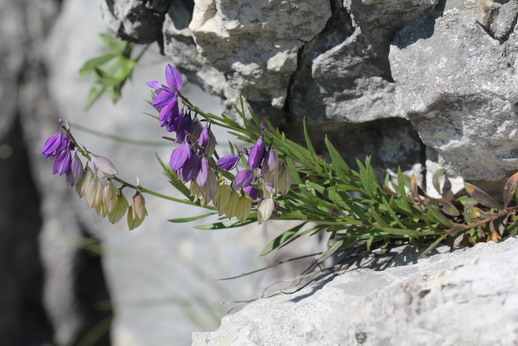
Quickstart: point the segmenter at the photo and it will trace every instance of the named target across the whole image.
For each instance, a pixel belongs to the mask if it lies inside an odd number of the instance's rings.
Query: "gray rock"
[[[241,93],[250,101],[264,103],[279,109],[284,107],[291,74],[297,69],[298,59],[297,54],[301,47],[323,29],[331,14],[329,3],[311,0],[303,2],[289,1],[278,2],[260,1],[255,2],[219,0],[212,1],[200,0],[196,2],[190,28],[199,51],[211,65],[224,74],[229,87]]]
[[[283,294],[251,303],[238,312],[224,317],[220,328],[212,333],[193,333],[193,345],[374,345],[509,345],[518,343],[518,332],[516,328],[518,317],[518,283],[515,278],[518,272],[518,238],[511,238],[499,244],[491,243],[479,244],[473,248],[448,252],[448,248],[439,248],[438,254],[417,260],[416,253],[409,248],[400,249],[389,254],[373,256],[363,261],[359,268],[353,268],[329,281],[313,285],[293,294]]]
[[[402,28],[396,35],[390,53],[392,75],[400,91],[398,97],[403,113],[407,114],[425,144],[436,150],[455,171],[466,179],[477,180],[496,180],[503,179],[518,168],[518,160],[516,128],[518,124],[516,109],[518,81],[516,74],[517,35],[514,31],[506,41],[499,42],[486,33],[474,20],[477,15],[476,9],[466,8],[464,1],[450,1],[448,6],[432,15],[420,17]]]

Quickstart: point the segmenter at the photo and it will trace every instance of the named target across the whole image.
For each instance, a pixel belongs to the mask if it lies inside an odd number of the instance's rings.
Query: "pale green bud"
[[[102,156],[94,156],[92,162],[96,170],[103,174],[104,176],[109,177],[113,177],[119,174],[118,170],[114,164],[107,158]]]
[[[212,157],[215,151],[215,146],[216,148],[217,143],[216,139],[212,131],[209,131],[209,135],[210,137],[209,142],[205,149],[205,153],[208,158]]]
[[[119,191],[117,194],[116,201],[114,206],[112,210],[108,215],[108,218],[111,223],[114,224],[121,220],[122,218],[126,213],[128,209],[128,202],[126,198],[123,193]]]
[[[101,182],[99,178],[95,177],[90,183],[87,188],[85,196],[86,198],[87,206],[88,208],[97,207],[99,203],[102,203],[102,189],[103,187]]]
[[[216,195],[213,200],[214,205],[215,205],[219,212],[219,216],[220,216],[226,213],[223,211],[227,209],[226,205],[229,203],[232,190],[231,187],[224,182],[221,182],[217,190]]]
[[[197,184],[195,180],[192,180],[190,184],[190,192],[191,198],[192,196],[194,200],[192,201],[196,202],[200,196],[200,188],[198,184]]]
[[[244,222],[248,217],[250,213],[252,206],[252,201],[251,197],[247,194],[243,192],[241,196],[240,196],[235,215],[238,219],[239,221]]]
[[[147,215],[147,211],[145,205],[145,201],[144,197],[141,192],[137,192],[133,197],[133,207],[136,217],[140,219],[144,219]]]
[[[145,201],[143,195],[138,191],[133,197],[132,206],[128,209],[127,220],[129,229],[132,230],[138,227],[143,223],[144,219],[147,214],[147,211],[145,207]]]
[[[111,213],[117,201],[117,189],[113,182],[110,182],[104,186],[103,191],[102,198],[103,196],[103,203],[106,208],[107,213]]]
[[[262,199],[257,209],[258,223],[260,224],[264,222],[270,218],[273,212],[274,208],[274,200],[271,198],[265,198],[263,199]]]
[[[279,166],[278,171],[275,177],[275,190],[279,192],[283,195],[286,195],[289,191],[291,187],[292,181],[292,176],[290,171],[286,166],[284,163]]]
[[[85,170],[83,172],[82,176],[75,186],[76,191],[80,198],[85,197],[86,193],[87,190],[90,184],[95,177],[95,176],[91,169],[87,166]]]
[[[229,218],[236,216],[236,215],[240,200],[240,195],[235,190],[231,189],[231,191],[228,203],[225,206],[225,210],[224,208],[225,215]]]

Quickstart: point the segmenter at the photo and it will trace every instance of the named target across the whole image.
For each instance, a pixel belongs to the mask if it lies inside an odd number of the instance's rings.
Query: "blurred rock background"
[[[146,101],[150,96],[150,90],[144,83],[148,80],[164,80],[165,65],[171,61],[161,55],[157,46],[150,49],[123,92],[123,98],[115,105],[103,98],[88,111],[83,108],[91,80],[79,77],[78,72],[83,62],[103,52],[98,35],[107,30],[98,4],[88,0],[34,1],[0,1],[1,37],[0,60],[1,64],[0,171],[3,192],[0,197],[1,272],[2,284],[0,330],[0,345],[153,345],[190,344],[192,330],[211,330],[218,327],[220,318],[235,304],[223,303],[253,298],[278,276],[267,273],[229,282],[218,282],[217,278],[235,275],[264,266],[266,262],[257,255],[271,238],[264,234],[264,226],[241,230],[232,229],[214,233],[193,230],[194,224],[171,224],[166,219],[196,215],[204,211],[147,197],[149,216],[144,224],[132,233],[124,224],[112,225],[98,216],[66,186],[63,177],[52,176],[52,162],[43,160],[40,150],[46,138],[57,131],[57,117],[69,121],[78,139],[92,151],[110,157],[127,180],[134,181],[138,177],[143,185],[171,195],[177,194],[160,172],[155,152],[167,161],[173,147],[160,139],[164,132],[153,119],[142,113],[153,111]],[[189,82],[184,92],[203,109],[217,114],[223,109],[218,100]],[[223,147],[229,138],[221,130],[217,135]],[[130,139],[129,143],[107,138],[113,135]]]
[[[326,133],[349,160],[371,154],[381,168],[412,170],[427,181],[438,164],[480,185],[497,186],[518,168],[516,100],[516,62],[517,38],[514,30],[518,9],[515,2],[505,2],[487,31],[475,23],[479,13],[473,0],[409,0],[394,2],[355,0],[306,1],[163,0],[39,0],[0,0],[0,185],[1,288],[0,345],[88,345],[92,344],[139,345],[190,344],[190,332],[214,329],[229,307],[221,302],[252,298],[275,279],[293,276],[301,267],[288,267],[226,283],[212,279],[234,275],[278,261],[277,253],[264,260],[257,256],[281,225],[214,232],[193,231],[193,224],[173,225],[165,220],[200,212],[152,198],[146,199],[151,215],[140,228],[130,233],[123,224],[113,226],[97,216],[65,186],[64,179],[51,175],[51,162],[44,160],[39,152],[44,140],[56,131],[58,116],[69,121],[78,139],[92,151],[111,158],[127,180],[138,179],[148,187],[175,194],[161,174],[154,153],[167,160],[172,148],[158,141],[164,133],[145,112],[152,112],[146,80],[163,80],[165,64],[174,63],[190,81],[185,91],[196,104],[214,113],[224,110],[242,94],[257,113],[268,118],[295,139],[301,132],[300,121],[306,116],[318,148],[325,154],[319,141]],[[108,27],[123,39],[143,44],[154,43],[123,92],[123,98],[115,105],[103,98],[87,112],[82,108],[91,82],[77,75],[82,63],[102,52],[97,35]],[[318,250],[321,245],[316,241],[296,244],[284,257]],[[113,141],[113,135],[125,137],[132,141]],[[219,143],[226,143],[225,133],[218,133]],[[134,144],[145,139],[154,143]]]

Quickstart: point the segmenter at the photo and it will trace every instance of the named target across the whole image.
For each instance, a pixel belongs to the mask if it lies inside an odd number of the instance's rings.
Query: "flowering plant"
[[[47,158],[54,157],[54,174],[65,175],[67,184],[74,186],[80,197],[86,197],[87,206],[95,208],[99,215],[107,217],[113,223],[120,221],[126,214],[129,229],[137,228],[147,215],[144,193],[177,202],[202,207],[210,211],[200,216],[168,220],[172,222],[186,222],[218,214],[221,218],[218,222],[196,228],[205,229],[229,228],[269,220],[301,220],[298,225],[284,232],[265,247],[262,255],[286,245],[302,236],[326,232],[330,235],[329,247],[320,260],[357,244],[384,247],[402,239],[416,245],[428,244],[425,253],[445,239],[453,244],[500,240],[502,236],[518,234],[517,210],[515,193],[518,182],[518,173],[511,177],[505,186],[502,205],[473,185],[466,183],[465,190],[455,195],[450,191],[442,191],[440,181],[444,174],[440,169],[434,176],[434,187],[441,194],[441,198],[432,198],[418,186],[417,179],[404,176],[400,169],[394,177],[386,172],[384,182],[380,182],[368,158],[363,162],[357,160],[357,170],[350,167],[326,137],[324,140],[330,160],[326,160],[316,153],[304,122],[305,147],[287,138],[267,121],[263,121],[245,109],[243,101],[235,110],[238,121],[227,116],[206,113],[191,103],[181,92],[183,81],[179,71],[169,64],[166,69],[166,86],[155,80],[147,83],[153,90],[152,106],[159,112],[158,116],[152,115],[166,131],[172,133],[175,137],[163,137],[178,145],[172,150],[168,165],[159,159],[164,172],[171,184],[184,195],[184,199],[174,198],[125,181],[118,176],[118,170],[108,158],[91,153],[75,139],[66,122],[61,122],[59,131],[46,141],[41,153]],[[240,149],[231,144],[231,155],[218,156],[217,141],[211,130],[211,126],[221,126],[250,146]],[[122,191],[126,187],[134,190],[131,207]],[[85,166],[80,159],[78,153],[87,161]]]

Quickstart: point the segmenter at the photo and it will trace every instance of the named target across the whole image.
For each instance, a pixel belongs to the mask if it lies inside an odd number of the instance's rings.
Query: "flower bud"
[[[218,187],[215,197],[213,199],[213,204],[215,205],[219,212],[219,216],[220,216],[226,213],[222,210],[226,210],[226,205],[229,201],[231,194],[232,191],[231,187],[224,182],[221,182]]]
[[[260,224],[264,222],[270,218],[273,212],[274,208],[274,200],[271,198],[263,198],[260,203],[257,209],[258,214],[257,212],[258,223]]]
[[[210,167],[208,162],[205,158],[201,158],[201,166],[198,174],[196,180],[197,184],[201,187],[204,187],[206,184],[208,179]]]
[[[253,200],[257,199],[257,198],[259,194],[259,190],[256,188],[249,186],[244,188],[243,187],[243,191],[250,196],[251,199]]]
[[[48,138],[43,146],[41,152],[43,156],[47,159],[48,159],[52,156],[56,156],[59,151],[64,149],[63,142],[63,136],[61,132],[57,132],[57,133]]]
[[[95,177],[90,183],[87,188],[85,197],[86,197],[87,208],[97,207],[101,202],[102,204],[102,189],[103,187],[101,182],[99,178]]]
[[[198,174],[200,170],[201,162],[200,158],[197,154],[193,154],[186,162],[182,169],[181,175],[184,182],[187,182],[192,180],[197,177]]]
[[[192,154],[190,146],[186,143],[184,143],[173,150],[170,157],[170,169],[178,173],[180,169],[184,166]]]
[[[217,164],[219,167],[227,171],[234,169],[237,165],[239,161],[240,157],[236,155],[228,155],[218,159]]]
[[[246,169],[245,170],[241,170],[236,176],[233,182],[233,186],[237,188],[241,188],[246,187],[252,184],[254,179],[254,175],[253,171]]]
[[[120,173],[118,171],[117,169],[113,163],[107,158],[102,156],[94,156],[93,160],[92,161],[95,168],[98,171],[107,177],[113,177]]]
[[[87,190],[90,184],[95,177],[95,176],[91,169],[87,166],[84,170],[80,180],[79,181],[76,185],[76,191],[80,198],[85,197],[86,193]]]
[[[108,215],[108,220],[109,218],[110,223],[114,224],[121,220],[124,215],[125,215],[127,210],[128,210],[128,202],[126,198],[123,193],[119,191],[117,194],[117,196],[115,204],[112,210]]]
[[[229,218],[236,216],[241,196],[235,190],[231,189],[230,192],[230,196],[228,200],[228,203],[226,203],[223,210],[226,216]]]
[[[198,139],[198,145],[203,148],[206,148],[209,143],[210,139],[209,129],[207,128],[203,128]]]
[[[262,136],[257,140],[257,141],[253,148],[251,149],[248,160],[248,165],[252,170],[258,168],[261,164],[266,153],[265,145]]]
[[[144,220],[145,216],[147,215],[147,211],[145,207],[145,201],[143,195],[138,191],[133,197],[132,206],[128,209],[127,220],[129,229],[132,230],[140,226]]]
[[[215,137],[212,131],[209,130],[209,142],[207,146],[205,148],[205,152],[206,156],[210,158],[211,157],[213,156],[215,152],[215,148],[217,144],[216,138]]]
[[[71,152],[68,150],[62,150],[57,156],[54,162],[53,170],[53,174],[56,174],[63,175],[69,172],[71,168],[72,161]]]
[[[252,206],[252,200],[249,195],[245,193],[240,196],[236,211],[235,210],[235,215],[238,219],[240,222],[244,222],[248,217],[250,213]]]
[[[206,198],[206,203],[208,203],[212,200],[214,199],[218,189],[218,175],[213,171],[209,169],[206,184],[202,187],[199,188],[204,192],[204,196],[206,196],[209,198]]]
[[[292,182],[292,178],[291,173],[285,164],[281,164],[278,169],[278,171],[275,177],[275,183],[274,185],[276,190],[280,192],[282,195],[286,195],[289,191],[291,187]]]
[[[111,213],[116,204],[118,196],[117,195],[117,189],[113,182],[110,182],[104,186],[103,191],[102,198],[103,196],[103,203],[106,208],[107,213]]]
[[[79,181],[81,178],[83,174],[83,166],[81,161],[77,155],[78,154],[75,154],[71,164],[71,168],[69,172],[66,175],[66,181],[68,185],[72,187],[76,185]]]

